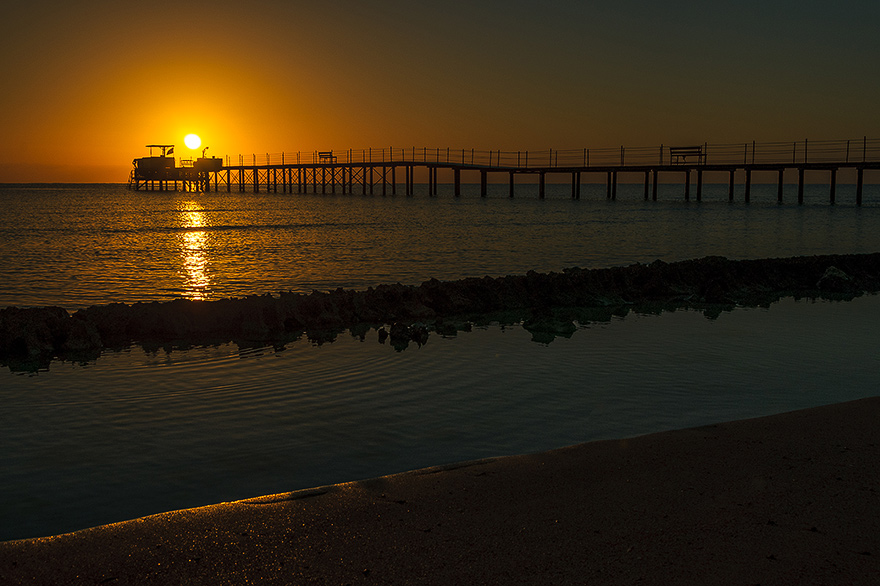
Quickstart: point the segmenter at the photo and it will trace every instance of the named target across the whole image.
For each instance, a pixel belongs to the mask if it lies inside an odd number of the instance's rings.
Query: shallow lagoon
[[[447,339],[433,334],[426,345],[396,352],[371,331],[364,341],[344,333],[333,343],[316,346],[301,338],[281,351],[271,348],[240,349],[233,344],[171,352],[146,352],[138,347],[107,353],[91,364],[53,363],[49,370],[32,375],[0,374],[0,437],[5,448],[0,473],[0,539],[57,533],[157,512],[375,476],[448,462],[535,451],[602,438],[621,437],[759,415],[874,395],[880,378],[880,335],[873,326],[880,317],[880,297],[870,296],[847,302],[782,301],[767,308],[740,308],[711,321],[695,310],[655,315],[633,314],[583,326],[571,336],[540,345],[521,326],[488,326]]]

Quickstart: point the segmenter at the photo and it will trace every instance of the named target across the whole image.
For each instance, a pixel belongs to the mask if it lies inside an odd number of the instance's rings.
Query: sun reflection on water
[[[181,212],[181,226],[188,229],[181,232],[181,247],[182,265],[181,270],[184,281],[184,289],[183,296],[190,299],[199,300],[207,299],[209,295],[211,282],[208,270],[209,266],[207,248],[208,235],[203,229],[206,225],[206,219],[201,206],[198,202],[189,201],[184,203]]]

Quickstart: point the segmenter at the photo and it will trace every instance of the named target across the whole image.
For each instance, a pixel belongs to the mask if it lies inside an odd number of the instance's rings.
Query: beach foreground
[[[421,470],[382,478],[167,513],[49,538],[0,543],[0,581],[4,584],[208,584],[231,583],[340,584],[880,584],[880,429],[880,397],[778,415],[620,440],[593,442],[534,455],[514,456]]]

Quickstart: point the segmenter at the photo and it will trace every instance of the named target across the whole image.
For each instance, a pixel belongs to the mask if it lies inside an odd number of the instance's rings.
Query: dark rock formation
[[[701,308],[710,319],[738,305],[764,306],[785,296],[849,299],[867,292],[880,291],[880,253],[860,255],[839,255],[736,261],[714,257],[670,263],[664,261],[603,269],[566,269],[560,273],[530,273],[518,276],[470,278],[445,283],[432,279],[418,286],[384,285],[362,291],[342,290],[304,294],[287,293],[210,301],[175,300],[163,303],[114,304],[89,307],[70,316],[63,308],[0,309],[0,360],[9,365],[17,361],[47,361],[54,357],[76,359],[96,356],[102,348],[139,344],[168,347],[236,341],[240,344],[274,343],[279,346],[304,334],[315,343],[331,342],[346,328],[362,339],[370,329],[391,323],[390,331],[380,330],[380,342],[387,337],[399,351],[412,342],[425,344],[430,330],[450,336],[474,323],[522,323],[536,340],[546,342],[558,335],[570,336],[578,323],[607,320],[614,313],[625,315],[630,309],[652,313],[684,307]]]

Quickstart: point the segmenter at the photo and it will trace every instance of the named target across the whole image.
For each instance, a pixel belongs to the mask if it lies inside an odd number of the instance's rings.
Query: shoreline
[[[530,455],[510,456],[425,469],[372,479],[166,513],[53,537],[0,542],[0,582],[11,584],[67,582],[134,584],[146,582],[204,584],[225,582],[393,584],[412,583],[697,584],[710,572],[715,583],[808,584],[833,583],[874,584],[880,575],[880,473],[875,466],[880,452],[880,396],[758,418],[616,440],[598,441]]]

